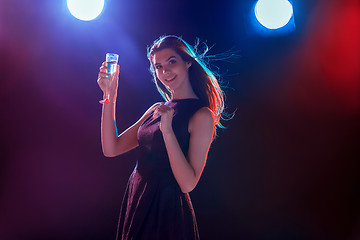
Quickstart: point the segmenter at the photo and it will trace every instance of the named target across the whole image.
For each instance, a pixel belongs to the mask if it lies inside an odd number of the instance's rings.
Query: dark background
[[[77,20],[67,10],[66,1],[30,0],[1,1],[0,2],[0,98],[1,102],[0,223],[0,239],[9,240],[102,240],[115,238],[117,219],[125,187],[136,160],[136,150],[115,158],[105,158],[101,150],[100,137],[101,93],[96,82],[97,74],[106,52],[120,53],[121,74],[117,106],[117,125],[120,132],[135,122],[149,106],[160,99],[148,71],[149,64],[146,58],[146,47],[163,34],[177,34],[193,45],[197,37],[212,47],[210,55],[232,50],[238,54],[228,61],[215,62],[227,85],[227,112],[237,111],[233,119],[224,123],[226,130],[221,130],[210,151],[207,164],[197,188],[191,194],[202,239],[232,239],[353,240],[360,239],[360,177],[359,173],[360,67],[360,3],[356,0],[293,1],[296,30],[286,34],[259,34],[253,23],[251,12],[255,1],[143,0],[122,1],[108,0],[102,13],[95,21],[85,22]]]

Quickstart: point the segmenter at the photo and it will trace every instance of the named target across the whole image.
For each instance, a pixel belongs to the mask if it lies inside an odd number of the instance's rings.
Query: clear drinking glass
[[[108,68],[107,71],[108,74],[112,74],[116,71],[116,67],[118,62],[119,55],[114,53],[107,53],[106,56],[106,64]],[[105,93],[104,100],[100,101],[101,103],[110,101],[109,91],[109,87],[112,80],[112,77],[108,77],[107,80],[108,80],[107,85],[105,91]]]

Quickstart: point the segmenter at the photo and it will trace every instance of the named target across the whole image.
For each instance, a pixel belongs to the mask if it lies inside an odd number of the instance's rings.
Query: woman
[[[150,66],[157,89],[166,101],[153,104],[137,122],[117,137],[115,127],[115,106],[119,69],[112,76],[106,73],[107,68],[105,63],[101,66],[98,81],[100,88],[105,91],[107,82],[106,78],[114,78],[110,87],[110,101],[106,101],[103,106],[101,128],[103,154],[108,157],[114,157],[138,147],[140,155],[135,168],[130,177],[122,204],[119,221],[117,239],[187,239],[200,239],[195,216],[189,194],[196,186],[202,173],[210,146],[216,134],[216,126],[221,127],[220,120],[224,108],[223,93],[216,78],[195,53],[191,46],[179,37],[173,36],[165,36],[156,40],[148,51]]]

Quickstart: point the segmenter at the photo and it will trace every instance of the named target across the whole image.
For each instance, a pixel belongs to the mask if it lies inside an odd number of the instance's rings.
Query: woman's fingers
[[[99,73],[106,73],[108,77],[111,75],[113,75],[118,76],[119,74],[119,66],[117,63],[116,67],[115,72],[111,74],[108,72],[109,68],[109,66],[108,68],[105,61],[100,68],[99,67],[100,71]]]
[[[170,113],[174,111],[174,110],[163,103],[159,104],[161,105],[156,106],[155,111],[154,109],[154,113],[153,115],[154,119],[158,117],[158,115],[161,115],[169,112]]]
[[[173,109],[171,108],[166,105],[165,105],[162,103],[158,108],[158,112],[163,113],[168,112],[166,111],[170,111]]]
[[[102,66],[101,68],[100,66],[100,72],[108,72],[106,71],[110,68]]]
[[[97,81],[101,88],[102,87],[103,87],[105,83],[105,82],[107,78],[108,80],[109,74],[101,72],[98,74],[98,78]]]
[[[163,105],[164,104],[162,101],[161,103],[157,105],[154,107],[154,111],[153,118],[156,119],[160,113],[159,111],[159,107]]]
[[[112,75],[108,73],[107,70],[110,69],[106,66],[106,62],[103,62],[100,68],[99,68],[100,70],[98,76],[98,82],[103,82],[103,81],[104,78],[108,78]]]
[[[100,72],[99,71],[98,78],[107,78],[111,75],[105,72]]]
[[[107,62],[103,62],[100,68],[100,71],[106,71],[110,68],[107,66]],[[119,66],[120,68],[119,64],[116,64],[116,66],[115,73],[119,73]]]
[[[151,107],[150,111],[153,112],[153,118],[155,119],[157,116],[157,111],[156,111],[158,107],[159,107],[161,103],[156,103]]]
[[[109,68],[107,65],[107,62],[103,62],[100,68],[99,67],[100,71],[101,72],[107,72]]]
[[[98,75],[98,77],[97,82],[100,87],[102,91],[105,91],[106,85],[109,83],[107,82],[110,76],[111,75],[105,72],[107,71],[100,71]]]

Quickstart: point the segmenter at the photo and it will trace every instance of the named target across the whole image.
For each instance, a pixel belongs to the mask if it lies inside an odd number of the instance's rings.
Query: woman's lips
[[[176,75],[172,76],[171,78],[165,79],[167,82],[173,81],[176,77]]]

